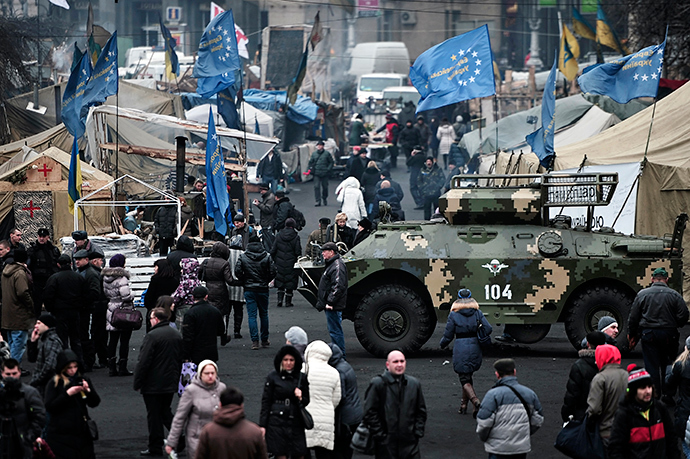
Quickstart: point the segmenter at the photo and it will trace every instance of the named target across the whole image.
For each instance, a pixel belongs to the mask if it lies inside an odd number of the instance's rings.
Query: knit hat
[[[604,316],[599,320],[598,325],[598,331],[603,332],[609,328],[613,326],[618,326],[617,322],[613,317],[609,316]]]
[[[653,385],[653,381],[650,374],[643,368],[639,367],[634,364],[630,364],[627,368],[629,373],[628,380],[628,389],[635,389],[651,386]]]
[[[205,287],[200,285],[196,287],[193,290],[192,294],[194,299],[202,299],[206,297],[209,293],[208,289]]]
[[[121,254],[116,254],[110,259],[109,264],[110,267],[124,267],[125,265],[125,256]]]
[[[293,345],[308,345],[308,336],[306,332],[302,328],[298,326],[293,326],[286,331],[284,335],[286,340],[290,342]]]
[[[285,196],[285,189],[282,185],[278,185],[276,188],[276,192],[275,193],[276,197],[281,198]]]
[[[514,372],[516,368],[515,360],[508,358],[503,358],[505,359],[500,359],[494,362],[493,366],[496,371],[501,374],[504,375],[510,374]]]
[[[664,267],[659,267],[654,270],[652,274],[653,277],[662,277],[666,278],[668,277],[668,273]]]
[[[370,230],[372,227],[372,221],[365,217],[358,222],[358,225],[365,229],[366,230]]]
[[[458,298],[461,299],[467,299],[472,297],[471,292],[470,290],[466,288],[463,288],[458,291]]]
[[[45,313],[41,314],[41,315],[37,320],[41,322],[49,328],[53,328],[57,326],[57,319],[50,313]]]
[[[232,220],[234,221],[232,222],[244,222],[245,220],[244,214],[243,214],[239,212],[237,213],[236,213]]]
[[[597,346],[602,345],[606,343],[606,334],[602,332],[598,331],[594,331],[587,334],[586,338],[585,345],[588,343],[592,349],[596,349]]]
[[[215,369],[217,374],[218,372],[218,368],[217,364],[213,361],[208,359],[201,361],[198,366],[197,369],[199,376],[200,377],[203,370],[205,366],[210,365],[212,365]]]

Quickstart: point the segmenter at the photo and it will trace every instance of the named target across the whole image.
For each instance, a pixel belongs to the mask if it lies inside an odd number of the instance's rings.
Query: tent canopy
[[[247,132],[254,132],[256,121],[258,121],[260,134],[269,137],[273,137],[273,118],[262,111],[247,103],[242,102],[238,108],[240,123],[246,127]],[[217,104],[213,103],[194,106],[185,112],[186,119],[205,124],[208,120],[208,112],[210,107],[214,114],[216,122],[216,126],[226,127],[225,122],[221,117],[217,117]]]
[[[243,92],[243,96],[246,102],[262,110],[278,111],[279,108],[286,105],[287,101],[286,91],[272,91],[253,89],[247,89]],[[295,105],[289,105],[287,115],[288,119],[298,124],[306,124],[315,120],[317,115],[318,107],[310,98],[298,95]]]

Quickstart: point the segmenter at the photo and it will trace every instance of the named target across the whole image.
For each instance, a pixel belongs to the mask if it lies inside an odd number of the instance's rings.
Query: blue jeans
[[[262,182],[267,183],[269,186],[270,191],[274,194],[275,194],[278,183],[278,179],[271,177],[267,176],[263,176],[265,177],[262,177]]]
[[[249,291],[245,290],[244,294],[246,302],[247,314],[251,340],[254,342],[259,342],[259,331],[257,325],[257,308],[261,324],[261,331],[260,336],[262,342],[268,342],[269,338],[269,320],[268,316],[269,294],[268,292]]]
[[[11,357],[21,363],[26,347],[28,336],[28,331],[20,330],[12,330],[8,332],[8,342],[10,349]]]
[[[690,458],[690,447],[684,440],[681,442],[682,446],[682,450],[686,457],[686,458]]]
[[[341,325],[342,319],[342,313],[338,311],[330,310],[325,310],[327,320],[327,324],[329,332],[332,342],[338,346],[341,350],[344,358],[346,354],[345,350],[344,335],[343,330]]]

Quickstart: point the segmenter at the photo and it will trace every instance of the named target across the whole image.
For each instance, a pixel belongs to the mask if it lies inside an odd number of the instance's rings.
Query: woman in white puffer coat
[[[317,459],[329,458],[334,448],[335,434],[335,409],[340,402],[342,396],[341,389],[340,376],[337,370],[329,365],[328,361],[332,355],[331,349],[325,342],[318,340],[309,344],[304,352],[306,372],[309,384],[310,400],[307,408],[314,421],[314,428],[306,431],[306,444],[308,448],[313,448]]]
[[[364,198],[360,186],[360,182],[354,177],[349,177],[340,183],[336,189],[337,200],[341,205],[341,211],[347,215],[348,219],[347,225],[351,228],[357,229],[359,221],[367,216],[366,208]]]

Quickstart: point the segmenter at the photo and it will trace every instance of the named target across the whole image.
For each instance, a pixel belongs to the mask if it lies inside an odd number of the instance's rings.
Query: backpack
[[[306,220],[303,213],[293,206],[290,209],[288,213],[288,218],[293,218],[296,223],[296,230],[299,231],[303,229],[306,225]]]

